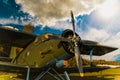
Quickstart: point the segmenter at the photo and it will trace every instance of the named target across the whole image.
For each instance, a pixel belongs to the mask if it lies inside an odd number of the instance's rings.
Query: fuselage
[[[47,64],[54,64],[55,62],[56,60],[56,62],[60,60],[63,60],[71,58],[73,55],[70,54],[65,51],[63,47],[60,43],[60,40],[56,39],[49,39],[45,38],[45,34],[43,35],[42,35],[39,37],[38,37],[24,49],[16,59],[16,61],[14,63],[16,64],[23,65],[31,67],[41,67]]]

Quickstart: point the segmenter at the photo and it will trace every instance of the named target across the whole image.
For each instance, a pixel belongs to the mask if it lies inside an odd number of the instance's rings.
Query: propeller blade
[[[84,75],[83,70],[82,59],[80,55],[80,52],[78,46],[75,46],[74,48],[76,61],[79,72],[80,72],[80,76],[83,77]]]
[[[75,33],[75,24],[73,12],[71,10],[71,18],[73,29],[73,35],[76,36]]]

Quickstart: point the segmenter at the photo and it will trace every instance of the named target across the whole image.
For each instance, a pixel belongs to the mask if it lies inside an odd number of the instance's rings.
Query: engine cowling
[[[74,46],[75,46],[72,40],[73,38],[73,31],[69,29],[68,29],[64,31],[63,32],[61,36],[66,38],[71,40],[68,42],[62,41],[61,44],[62,42],[63,47],[66,51],[68,53],[73,54],[74,52]],[[79,46],[78,44],[79,47],[81,45],[80,40],[81,42],[81,38],[79,37],[77,33],[75,33],[78,37],[79,38],[75,40],[79,40],[78,41]]]

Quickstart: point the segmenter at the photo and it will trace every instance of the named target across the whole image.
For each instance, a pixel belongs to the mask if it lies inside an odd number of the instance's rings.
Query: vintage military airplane
[[[7,56],[7,58],[1,57],[0,59],[2,59],[2,62],[0,62],[0,70],[5,70],[5,67],[12,71],[16,68],[19,68],[19,72],[20,71],[23,69],[27,69],[27,73],[26,80],[29,80],[30,74],[30,73],[32,70],[33,69],[38,69],[36,70],[42,69],[42,71],[35,79],[35,80],[39,80],[47,73],[49,74],[58,80],[65,80],[56,72],[55,68],[60,68],[67,65],[67,60],[75,56],[78,69],[80,73],[80,76],[83,76],[83,70],[81,54],[90,55],[91,61],[92,63],[92,55],[99,55],[97,56],[103,55],[112,51],[116,50],[118,48],[101,45],[100,46],[99,42],[92,41],[86,40],[81,40],[80,36],[75,32],[75,26],[74,17],[72,12],[71,10],[71,14],[72,20],[73,30],[66,29],[62,34],[63,35],[59,35],[50,33],[46,33],[42,35],[38,36],[31,34],[26,33],[17,31],[16,30],[8,29],[0,27],[0,44],[3,44],[11,47],[11,51],[9,55],[9,59]],[[51,73],[50,72],[51,70],[57,74],[59,76],[55,76]],[[67,72],[65,72],[66,78],[68,80],[70,80],[68,76]],[[17,51],[18,47],[20,49]],[[8,62],[5,62],[6,61]],[[12,67],[12,70],[11,69]]]

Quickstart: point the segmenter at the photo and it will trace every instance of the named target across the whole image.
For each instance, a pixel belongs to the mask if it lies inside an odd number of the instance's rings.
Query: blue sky
[[[55,0],[57,1],[53,0],[0,0],[0,11],[1,9],[0,16],[0,25],[11,25],[16,27],[20,29],[20,30],[24,27],[21,25],[23,25],[27,24],[31,22],[35,28],[34,33],[34,34],[38,34],[37,35],[45,33],[46,31],[49,32],[60,34],[63,30],[68,29],[72,29],[72,27],[70,19],[70,10],[74,10],[73,11],[75,15],[76,23],[76,32],[80,35],[82,39],[86,39],[96,41],[102,42],[100,43],[105,45],[112,46],[120,48],[120,22],[119,24],[120,18],[120,14],[119,16],[120,10],[119,5],[120,1],[118,0],[90,0],[92,1],[86,0]],[[108,58],[108,60],[114,60],[114,56],[120,54],[120,50],[118,48],[118,50],[100,57],[101,58],[105,59],[106,55]],[[97,58],[99,57],[94,57]]]

